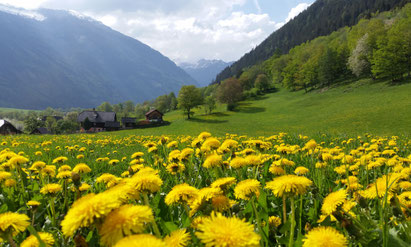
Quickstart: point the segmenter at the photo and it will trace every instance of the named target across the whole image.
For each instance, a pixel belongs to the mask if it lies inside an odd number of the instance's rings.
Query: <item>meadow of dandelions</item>
[[[55,136],[16,136],[0,137],[0,246],[234,246],[408,246],[411,241],[411,140],[395,136],[385,137],[366,135],[353,138],[339,138],[323,135],[312,138],[281,133],[271,136],[255,138],[228,134],[224,137],[215,137],[204,131],[197,136],[125,136],[110,134]]]

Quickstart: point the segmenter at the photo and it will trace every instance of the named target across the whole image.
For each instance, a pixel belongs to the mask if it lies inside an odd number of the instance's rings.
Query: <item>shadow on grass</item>
[[[206,123],[215,124],[224,123],[228,122],[228,120],[224,120],[210,119],[203,119],[195,118],[191,118],[186,120],[188,121],[202,123]]]
[[[262,107],[249,106],[252,104],[250,103],[239,103],[237,107],[233,110],[234,112],[249,113],[256,113],[265,112],[266,110],[266,108]]]

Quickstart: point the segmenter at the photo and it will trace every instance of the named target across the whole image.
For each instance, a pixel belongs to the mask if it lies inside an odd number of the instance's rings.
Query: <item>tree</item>
[[[130,116],[128,115],[133,112],[134,112],[134,107],[135,109],[134,103],[131,101],[127,101],[123,103],[123,109],[124,117]]]
[[[256,79],[254,84],[255,88],[257,88],[260,93],[264,92],[270,88],[270,82],[268,77],[264,74],[259,74]]]
[[[82,124],[83,127],[87,132],[93,125],[89,119],[87,118],[89,117],[86,117]]]
[[[190,86],[182,86],[179,92],[178,97],[178,108],[183,109],[185,115],[186,113],[189,120],[192,113],[191,110],[196,107],[202,104],[203,102],[203,97],[200,90],[193,85],[188,85]]]
[[[352,52],[351,55],[348,60],[348,66],[352,73],[358,77],[362,75],[369,75],[371,72],[371,65],[368,59],[371,52],[371,47],[369,47],[368,42],[368,37],[369,37],[368,33],[359,39],[355,48]]]
[[[205,97],[204,101],[204,105],[206,114],[211,114],[211,113],[215,108],[216,110],[216,100],[214,96],[210,95],[210,96]]]
[[[217,100],[222,103],[226,103],[227,105],[227,109],[232,111],[235,107],[237,102],[241,100],[242,99],[242,95],[243,89],[241,84],[239,80],[234,78],[229,78],[222,82],[218,88],[217,89]]]
[[[28,116],[24,121],[24,129],[27,133],[31,133],[31,132],[40,127],[44,127],[44,122],[38,119],[38,117],[36,113],[32,112],[30,112]]]
[[[113,106],[108,102],[103,102],[99,107],[98,105],[97,110],[100,111],[109,112],[113,111]]]

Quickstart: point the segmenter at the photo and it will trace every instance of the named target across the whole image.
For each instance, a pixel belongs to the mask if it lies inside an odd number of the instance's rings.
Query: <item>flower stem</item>
[[[14,241],[11,233],[8,233],[7,236],[8,241],[10,244],[10,246],[15,247],[17,247],[16,243]]]
[[[152,222],[153,230],[155,234],[158,238],[161,238],[161,235],[158,227],[155,220]],[[147,193],[143,192],[142,195],[143,193],[144,204],[149,207],[150,207],[149,201]]]
[[[252,206],[254,211],[254,215],[257,221],[257,224],[258,228],[262,235],[266,244],[266,246],[269,242],[268,237],[265,232],[263,228],[262,227],[261,221],[254,201],[255,201],[256,197],[254,196],[251,201]],[[268,225],[268,222],[267,223]]]
[[[291,218],[291,225],[290,234],[289,247],[293,247],[294,241],[294,231],[296,223],[295,220],[295,201],[293,196],[289,199],[291,199],[291,211],[292,209]]]
[[[283,206],[282,204],[283,208],[283,223],[285,224],[287,220],[286,204],[286,197],[284,194],[282,198],[283,202]]]

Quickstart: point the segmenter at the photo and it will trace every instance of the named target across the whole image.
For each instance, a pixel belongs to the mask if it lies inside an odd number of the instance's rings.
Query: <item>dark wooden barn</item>
[[[46,129],[48,128],[43,127],[39,127],[37,128],[30,133],[30,134],[34,135],[32,134],[42,135],[47,134],[51,134],[51,132]]]
[[[121,123],[117,122],[117,117],[115,112],[106,112],[91,110],[93,111],[84,111],[79,114],[78,117],[77,121],[82,124],[81,125],[81,131],[84,132],[91,132],[112,131],[119,130],[120,128],[120,124]]]
[[[145,114],[146,118],[146,120],[150,121],[151,122],[159,122],[159,123],[163,122],[163,113],[162,113],[156,109],[152,109],[154,110],[151,110]]]
[[[0,120],[0,135],[8,135],[21,134],[22,132],[14,127],[11,123],[5,120],[1,119]]]
[[[125,129],[131,129],[135,128],[137,124],[136,122],[136,118],[127,117],[123,117],[121,121],[122,123],[122,127]]]

